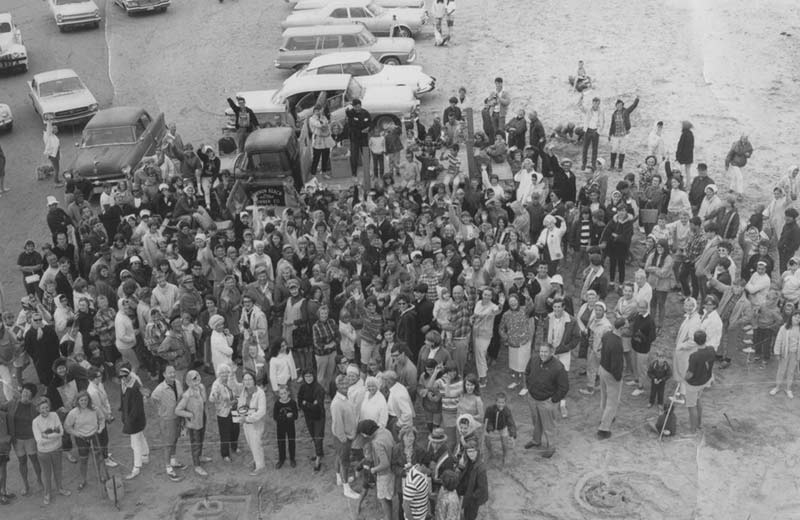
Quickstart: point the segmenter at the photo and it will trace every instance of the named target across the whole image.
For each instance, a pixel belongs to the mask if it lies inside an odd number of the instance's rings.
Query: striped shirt
[[[429,509],[430,484],[426,475],[419,470],[416,466],[412,466],[408,471],[403,484],[403,499],[408,505],[408,509],[411,516],[406,515],[406,520],[426,520]]]
[[[584,247],[588,247],[590,245],[591,233],[591,220],[582,220],[580,223],[580,246]]]
[[[450,320],[453,326],[452,338],[461,339],[468,338],[471,333],[471,325],[472,307],[468,301],[462,301],[460,304],[455,302],[451,309]]]

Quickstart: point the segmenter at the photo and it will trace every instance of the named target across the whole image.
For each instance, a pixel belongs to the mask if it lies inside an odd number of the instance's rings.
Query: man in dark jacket
[[[546,134],[542,123],[539,119],[536,111],[532,111],[530,115],[529,125],[528,123],[530,144],[533,149],[534,154],[532,159],[535,167],[538,159],[544,155],[544,150],[546,143]]]
[[[131,473],[124,478],[130,480],[137,477],[140,473],[142,464],[149,461],[149,448],[144,433],[146,422],[146,416],[144,406],[144,401],[139,378],[133,373],[130,363],[125,362],[120,365],[119,373],[121,384],[121,418],[123,425],[122,433],[130,436],[131,445],[133,452],[133,467]]]
[[[505,127],[508,137],[508,146],[516,146],[519,150],[523,150],[525,147],[527,128],[527,122],[525,118],[525,110],[519,109],[515,117],[508,121]]]
[[[601,421],[597,433],[598,439],[603,440],[611,436],[610,428],[616,415],[622,392],[622,377],[624,362],[621,331],[626,325],[626,319],[618,318],[614,324],[614,330],[606,332],[601,339],[600,366],[598,371],[600,380],[601,396]]]
[[[417,313],[413,305],[410,304],[407,295],[401,294],[397,299],[396,304],[400,314],[397,319],[396,332],[396,341],[405,343],[411,352],[412,356],[412,361],[416,363],[417,355],[421,348],[423,336],[420,329],[420,325]]]
[[[496,131],[492,117],[492,106],[490,102],[489,98],[484,100],[484,107],[481,111],[482,123],[482,128],[484,133],[486,134],[487,138],[492,139]]]
[[[702,201],[705,196],[705,188],[711,184],[715,184],[714,180],[708,175],[706,163],[698,163],[697,168],[697,176],[692,181],[688,196],[693,213],[693,215],[697,215]]]
[[[245,97],[237,96],[235,103],[232,98],[227,98],[228,103],[235,115],[235,126],[237,137],[237,144],[239,152],[243,152],[247,136],[253,131],[260,127],[256,116],[252,109],[246,106],[246,102]]]
[[[357,177],[357,171],[363,148],[368,145],[368,134],[371,123],[371,117],[368,111],[362,108],[361,100],[356,98],[352,100],[351,105],[346,108],[345,112],[347,119],[347,128],[349,133],[350,147],[350,159],[351,173],[353,177]]]
[[[647,379],[647,373],[648,359],[652,343],[656,340],[656,325],[653,317],[650,313],[650,304],[646,301],[640,300],[637,305],[637,313],[631,324],[631,345],[634,352],[634,375],[637,380],[626,383],[629,385],[637,384],[637,388],[633,391],[632,395],[636,397],[644,393],[644,386]]]
[[[462,113],[461,109],[458,105],[459,102],[457,97],[454,96],[449,98],[449,105],[445,108],[443,112],[442,121],[449,121],[450,114],[454,114],[456,121],[462,121]]]
[[[48,386],[53,378],[52,366],[53,362],[59,357],[59,340],[52,325],[44,325],[42,314],[37,312],[32,315],[32,325],[25,335],[24,340],[24,346],[25,352],[32,358],[40,384]]]
[[[793,257],[798,248],[800,248],[800,228],[797,223],[798,211],[791,207],[785,210],[785,224],[783,228],[778,242],[779,264],[779,269],[781,273],[786,271],[789,259]]]
[[[554,171],[552,187],[554,192],[556,192],[564,202],[575,202],[577,197],[577,184],[575,174],[571,171],[572,165],[572,161],[568,159],[564,159],[561,163],[561,169]]]
[[[525,444],[525,449],[529,449],[542,446],[542,436],[545,436],[545,445],[541,455],[546,458],[550,458],[556,450],[553,446],[555,429],[555,415],[561,401],[566,395],[569,389],[568,374],[561,362],[553,355],[554,350],[552,346],[546,343],[539,346],[539,356],[531,359],[526,370],[526,384],[529,394],[528,402],[533,420],[534,430],[532,440]]]
[[[630,119],[630,115],[638,105],[639,99],[637,96],[634,101],[627,109],[621,99],[616,100],[615,110],[611,117],[609,132],[609,142],[611,143],[610,168],[614,169],[617,158],[619,156],[619,171],[622,171],[625,157],[625,142],[631,127]]]

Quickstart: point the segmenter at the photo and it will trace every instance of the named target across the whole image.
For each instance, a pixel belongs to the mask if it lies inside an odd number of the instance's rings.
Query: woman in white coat
[[[243,389],[238,400],[238,416],[249,448],[253,457],[254,469],[249,475],[254,476],[259,475],[265,468],[264,451],[261,442],[265,427],[265,420],[267,409],[266,395],[262,389],[257,386],[253,375],[249,372],[245,372],[242,378]]]
[[[678,383],[678,392],[683,395],[684,391],[683,386],[685,383],[683,376],[688,368],[689,357],[693,352],[697,350],[697,346],[694,342],[693,337],[695,332],[700,329],[701,321],[701,316],[698,311],[698,304],[695,298],[689,297],[684,300],[684,319],[680,326],[676,340],[676,345],[673,363],[673,373],[675,378]]]
[[[232,358],[233,352],[232,346],[234,338],[225,328],[225,320],[221,315],[215,314],[209,320],[208,325],[211,330],[210,343],[211,359],[215,374],[218,374],[219,368],[223,365],[233,366]]]
[[[562,239],[567,230],[567,226],[563,218],[559,216],[550,215],[546,215],[543,220],[543,228],[537,241],[537,245],[540,252],[540,258],[548,264],[548,273],[550,277],[556,273],[559,262],[564,256],[562,248]]]

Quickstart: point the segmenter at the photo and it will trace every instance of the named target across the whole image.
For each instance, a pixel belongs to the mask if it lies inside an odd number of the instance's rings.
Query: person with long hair
[[[82,391],[77,394],[75,401],[76,406],[68,413],[64,422],[64,429],[67,434],[72,435],[78,448],[79,462],[79,469],[81,480],[78,486],[78,490],[82,490],[87,483],[88,459],[90,455],[94,458],[101,482],[109,479],[101,453],[98,435],[105,427],[105,419],[103,413],[96,409],[88,392]]]
[[[261,442],[265,427],[265,419],[267,411],[267,405],[266,396],[263,389],[256,385],[256,381],[252,372],[245,372],[242,378],[243,389],[239,395],[237,403],[238,407],[237,411],[244,434],[253,459],[251,476],[261,475],[265,468],[264,451]]]
[[[800,352],[800,310],[795,310],[783,326],[778,331],[773,348],[774,355],[780,359],[776,377],[776,386],[768,393],[773,396],[777,394],[782,384],[785,384],[785,391],[788,398],[793,399],[792,386],[796,369],[798,364],[798,356]]]
[[[325,423],[325,390],[316,379],[316,375],[313,369],[309,368],[303,373],[303,382],[298,390],[297,399],[298,404],[303,413],[307,428],[314,445],[315,454],[314,459],[314,471],[318,472],[321,468],[321,460],[324,455],[323,446]],[[370,398],[376,394],[383,400],[385,416],[388,420],[385,398],[378,390],[377,380],[374,378],[367,378],[367,391],[370,392],[370,379],[374,385]],[[362,405],[362,418],[364,418],[363,405],[368,401],[366,396]]]
[[[63,426],[57,413],[51,411],[50,400],[46,397],[41,397],[37,403],[38,416],[32,420],[32,431],[36,441],[38,456],[42,469],[42,478],[44,490],[43,502],[46,506],[50,504],[53,489],[63,496],[70,496],[71,492],[63,487],[62,474],[62,447]]]
[[[673,263],[672,258],[667,240],[662,239],[657,242],[654,251],[646,258],[644,269],[648,276],[648,282],[652,287],[654,292],[654,296],[651,302],[651,311],[656,319],[657,329],[657,333],[660,333],[664,323],[664,319],[666,311],[666,299],[674,283],[673,276]]]

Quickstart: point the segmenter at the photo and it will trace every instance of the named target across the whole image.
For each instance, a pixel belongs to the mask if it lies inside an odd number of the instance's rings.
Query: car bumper
[[[25,56],[20,58],[0,58],[0,71],[10,70],[17,69],[22,69],[27,68],[28,62],[28,58],[29,57]]]
[[[61,116],[54,116],[51,120],[55,125],[59,125],[69,123],[73,123],[86,122],[94,116],[97,112],[97,110],[93,110],[95,111],[83,112],[77,114]]]
[[[435,78],[431,78],[430,82],[424,85],[419,85],[416,91],[417,96],[427,93],[431,92],[435,89],[436,83]]]
[[[10,118],[0,118],[0,130],[4,130],[3,131],[7,130],[13,126],[13,118],[9,117]]]
[[[128,177],[122,172],[111,174],[97,174],[86,176],[76,175],[73,173],[66,172],[64,175],[65,179],[69,181],[91,185],[94,192],[98,193],[103,191],[103,186],[108,182],[113,181],[124,180]]]
[[[136,6],[131,6],[125,5],[126,12],[137,13],[153,12],[160,9],[168,7],[171,3],[170,0],[164,1],[152,4]]]
[[[101,18],[98,14],[97,16],[89,16],[72,19],[62,19],[60,22],[57,18],[56,20],[57,25],[60,29],[62,27],[75,27],[95,24],[101,22]]]

